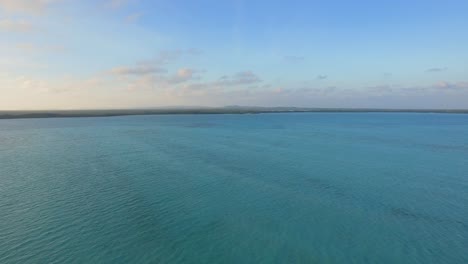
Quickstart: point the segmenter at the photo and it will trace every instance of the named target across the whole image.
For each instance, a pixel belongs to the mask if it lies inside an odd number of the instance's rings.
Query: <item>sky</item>
[[[226,106],[224,105],[377,108],[421,108],[468,109],[468,0],[392,0],[373,1],[303,0],[275,1],[244,0],[202,0],[196,1],[162,0],[0,0],[0,110],[142,108],[176,106]]]

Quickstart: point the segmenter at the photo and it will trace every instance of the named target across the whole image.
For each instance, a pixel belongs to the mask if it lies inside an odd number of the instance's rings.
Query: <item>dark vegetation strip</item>
[[[33,111],[0,111],[0,119],[36,118],[54,118],[77,117],[107,117],[133,115],[151,115],[174,114],[250,114],[273,113],[300,113],[309,112],[350,113],[441,113],[464,114],[468,114],[468,110],[446,109],[448,110],[434,109],[370,109],[364,108],[360,109],[356,108],[306,108],[284,107],[254,107],[250,108],[236,107],[225,107],[223,108],[214,108],[160,109],[134,109],[96,110],[55,110]]]

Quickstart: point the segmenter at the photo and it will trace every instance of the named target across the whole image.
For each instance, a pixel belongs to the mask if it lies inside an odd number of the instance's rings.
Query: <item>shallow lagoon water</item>
[[[291,113],[286,114],[230,115],[171,115],[98,118],[72,118],[0,120],[0,263],[468,263],[468,115],[445,114],[373,113]]]

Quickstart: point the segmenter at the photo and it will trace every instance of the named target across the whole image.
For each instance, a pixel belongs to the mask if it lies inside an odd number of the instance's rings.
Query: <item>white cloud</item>
[[[0,31],[13,32],[18,32],[25,33],[30,32],[34,29],[33,28],[32,24],[26,21],[22,20],[1,19],[0,19]]]
[[[123,77],[119,80],[124,83],[130,91],[139,91],[151,89],[156,89],[160,92],[166,89],[176,90],[180,88],[182,84],[186,84],[192,81],[200,79],[200,77],[195,75],[202,72],[188,68],[182,68],[172,75],[168,74],[164,71],[152,71],[153,68],[135,68],[130,69],[126,68],[117,68],[112,71]],[[201,85],[205,88],[209,85],[205,84]],[[187,86],[185,85],[181,87]]]
[[[168,81],[170,83],[175,84],[185,82],[191,80],[192,80],[196,77],[193,75],[197,72],[195,70],[188,68],[182,68],[178,70],[175,76],[171,77]]]
[[[155,57],[145,61],[141,61],[135,65],[115,67],[109,71],[112,75],[121,77],[120,80],[127,82],[131,90],[138,90],[139,88],[143,89],[157,86],[158,87],[165,87],[199,79],[199,76],[195,76],[196,73],[203,73],[200,71],[189,68],[181,68],[173,75],[169,75],[167,69],[169,65],[177,60],[181,57],[187,55],[195,55],[200,53],[196,50],[192,49],[170,50],[161,52]]]
[[[110,0],[107,2],[107,6],[113,9],[117,9],[121,8],[126,5],[131,1],[129,0]]]
[[[442,81],[437,83],[433,86],[436,88],[443,89],[452,89],[456,90],[463,89],[468,89],[468,82],[455,82],[457,83]]]
[[[174,50],[166,50],[162,51],[154,58],[147,61],[145,62],[148,63],[152,63],[160,65],[164,65],[169,64],[179,59],[184,56],[191,56],[200,55],[201,53],[202,52],[196,49],[176,49]]]
[[[90,78],[80,79],[69,77],[59,77],[52,79],[47,79],[28,76],[18,76],[20,77],[13,78],[10,83],[17,89],[28,94],[60,93],[71,92],[77,92],[92,88],[95,89],[99,86],[103,84],[102,78],[94,76]]]
[[[430,73],[434,73],[446,71],[448,68],[446,67],[442,68],[431,68],[426,70],[426,72]]]
[[[225,76],[221,77],[217,84],[224,86],[231,86],[246,85],[258,83],[262,81],[256,74],[250,71],[243,71],[245,72],[240,72],[232,76]]]
[[[48,99],[50,104],[57,102],[66,102],[68,103],[48,106],[60,108],[67,107],[71,108],[94,107],[145,107],[169,105],[201,105],[233,105],[298,106],[327,107],[400,107],[404,108],[437,107],[442,106],[442,102],[457,102],[453,107],[467,106],[461,99],[466,98],[468,90],[468,82],[444,82],[423,86],[401,86],[383,85],[357,89],[348,89],[332,87],[315,87],[311,84],[300,86],[296,86],[292,84],[269,86],[257,85],[251,86],[251,82],[258,83],[259,78],[254,73],[246,71],[220,78],[225,81],[214,80],[204,82],[197,80],[196,74],[201,72],[188,68],[181,68],[173,74],[153,74],[154,69],[150,67],[146,68],[137,65],[134,69],[119,70],[116,75],[96,75],[89,78],[79,79],[71,77],[59,77],[52,79],[46,79],[27,77],[16,78],[8,85],[0,85],[3,93],[8,92],[9,87],[15,87],[15,95],[18,100],[31,98],[31,105]],[[232,82],[237,79],[237,85],[226,85],[226,81]],[[87,101],[90,95],[94,101]],[[42,101],[34,100],[38,96]],[[3,81],[11,77],[5,77]]]
[[[46,10],[48,6],[54,3],[61,1],[62,0],[0,0],[0,9],[3,11],[11,13],[27,13],[36,14],[41,13]]]
[[[284,56],[283,59],[285,62],[292,63],[299,63],[305,61],[305,57],[303,56]]]
[[[14,46],[18,49],[24,52],[35,53],[42,53],[57,52],[61,52],[65,50],[65,47],[60,45],[41,45],[30,43],[18,43]]]
[[[112,69],[111,68],[111,73],[116,74],[114,75],[129,76],[133,75],[136,76],[149,75],[153,74],[162,73],[166,72],[166,69],[156,66],[148,64],[139,64],[139,65],[127,67],[116,67]]]
[[[125,22],[130,23],[134,23],[138,21],[143,15],[143,13],[134,13],[129,15],[125,18]]]

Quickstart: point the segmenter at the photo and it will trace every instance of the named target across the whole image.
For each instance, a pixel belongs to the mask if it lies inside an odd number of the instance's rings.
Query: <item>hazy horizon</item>
[[[222,107],[228,105],[274,107],[416,109],[468,109],[468,37],[466,33],[468,2],[460,0],[444,1],[356,1],[344,3],[340,1],[291,1],[287,3],[267,3],[263,1],[235,1],[187,3],[183,1],[115,0],[84,1],[68,0],[0,0],[0,110],[60,110],[133,109],[174,107]]]
[[[186,110],[209,109],[228,109],[232,108],[247,109],[253,108],[266,109],[297,109],[338,110],[381,110],[398,111],[402,110],[415,111],[421,110],[422,111],[468,111],[468,108],[399,108],[359,107],[324,107],[302,106],[294,106],[282,105],[272,106],[250,105],[233,105],[211,106],[189,105],[173,106],[168,106],[140,107],[115,108],[111,107],[107,108],[63,108],[23,109],[0,109],[0,112],[35,112],[58,111],[120,111],[159,110]]]

